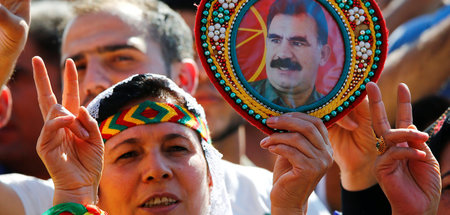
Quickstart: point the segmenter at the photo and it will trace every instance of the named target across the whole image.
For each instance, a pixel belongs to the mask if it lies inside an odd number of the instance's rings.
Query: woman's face
[[[196,131],[179,124],[168,122],[163,123],[142,125],[129,128],[116,135],[107,141],[105,145],[105,160],[103,174],[100,182],[99,195],[99,206],[110,214],[186,214],[199,215],[206,214],[209,203],[209,189],[212,185],[207,169],[207,165]]]

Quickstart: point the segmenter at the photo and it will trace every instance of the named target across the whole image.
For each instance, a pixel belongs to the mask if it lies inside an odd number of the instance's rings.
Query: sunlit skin
[[[166,75],[166,66],[160,51],[161,49],[158,43],[151,40],[145,39],[145,34],[134,27],[118,15],[111,15],[110,13],[98,12],[77,17],[70,25],[63,40],[62,53],[62,59],[72,58],[75,62],[77,66],[79,79],[81,104],[86,105],[98,94],[110,86],[134,74],[153,73]],[[127,17],[130,23],[133,18]],[[138,14],[140,9],[134,8]]]
[[[105,158],[103,174],[100,182],[99,195],[99,206],[110,214],[186,214],[197,215],[206,214],[209,201],[209,189],[212,185],[208,176],[207,165],[199,140],[199,136],[194,130],[179,124],[166,122],[164,123],[142,125],[129,128],[114,136],[105,143]],[[155,196],[162,197],[166,196],[176,200],[175,204],[150,208],[143,207],[144,203]]]
[[[297,106],[303,104],[307,99],[313,90],[316,78],[316,74],[320,65],[325,64],[328,59],[330,53],[330,49],[328,45],[321,45],[318,40],[317,24],[313,18],[306,14],[294,15],[277,14],[273,19],[268,29],[268,35],[266,41],[266,68],[268,80],[275,89],[285,98],[292,95]],[[292,69],[284,67],[278,68],[273,68],[270,66],[272,61],[278,59],[289,59],[293,62],[297,63],[301,66],[301,70],[297,69]]]
[[[439,162],[440,163],[440,167],[442,180],[442,191],[439,205],[438,210],[438,215],[442,215],[449,214],[450,210],[450,143],[448,142],[447,141],[447,145],[443,151]]]

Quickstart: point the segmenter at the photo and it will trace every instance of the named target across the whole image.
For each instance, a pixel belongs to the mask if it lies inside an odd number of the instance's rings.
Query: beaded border
[[[383,67],[387,51],[387,32],[380,10],[373,0],[315,0],[331,14],[339,26],[346,46],[344,68],[339,79],[338,83],[326,97],[326,101],[294,109],[284,108],[264,101],[251,93],[252,89],[247,89],[245,81],[241,81],[242,75],[233,55],[234,51],[232,45],[236,37],[237,28],[233,29],[236,23],[239,23],[248,8],[249,8],[259,0],[204,0],[199,5],[195,30],[197,49],[203,64],[211,80],[219,91],[236,110],[254,125],[269,134],[276,131],[264,125],[268,117],[281,115],[286,112],[299,111],[321,118],[328,127],[361,101],[365,95],[365,83],[377,80]]]

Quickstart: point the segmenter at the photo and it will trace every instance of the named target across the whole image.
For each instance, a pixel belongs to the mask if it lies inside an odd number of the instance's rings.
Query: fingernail
[[[85,138],[88,138],[89,137],[89,133],[87,132],[88,131],[83,128],[80,128],[81,135]]]
[[[270,151],[273,151],[275,147],[276,146],[272,145],[268,147],[269,152]]]
[[[64,116],[61,118],[65,121],[71,121],[75,118],[71,115],[66,115],[68,116]]]
[[[272,124],[277,123],[279,119],[278,117],[271,117],[267,119],[267,123]]]
[[[268,141],[269,141],[269,137],[265,137],[265,138],[261,140],[260,145],[261,147],[265,147],[263,146],[267,145]]]

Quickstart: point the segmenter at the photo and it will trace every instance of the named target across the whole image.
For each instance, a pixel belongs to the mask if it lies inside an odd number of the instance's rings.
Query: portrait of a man
[[[265,43],[266,47],[266,72],[267,78],[249,83],[259,94],[271,102],[284,107],[293,108],[313,103],[324,96],[316,90],[315,83],[319,66],[324,65],[327,61],[330,55],[331,50],[328,44],[328,31],[327,22],[323,11],[320,5],[312,0],[276,0],[271,6],[267,18],[267,35]]]

